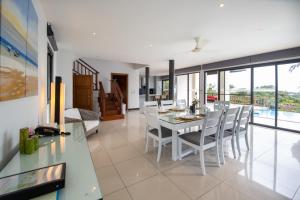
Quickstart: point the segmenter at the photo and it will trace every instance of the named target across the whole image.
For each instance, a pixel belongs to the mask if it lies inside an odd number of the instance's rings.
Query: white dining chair
[[[214,110],[216,111],[221,110],[225,108],[229,108],[230,106],[230,101],[215,101],[214,104]]]
[[[180,135],[178,139],[179,157],[180,161],[182,158],[182,145],[183,143],[193,148],[198,151],[199,151],[200,157],[200,162],[202,173],[204,176],[206,173],[205,169],[204,156],[204,151],[208,149],[215,148],[216,152],[216,162],[218,167],[220,167],[220,163],[218,145],[219,136],[221,120],[222,118],[223,112],[221,109],[220,111],[210,112],[208,112],[203,122],[202,126],[202,130],[193,132],[191,132]],[[209,137],[213,135],[215,136],[213,137]]]
[[[154,110],[148,109],[147,109],[145,113],[147,126],[146,131],[147,129],[146,136],[146,143],[145,152],[148,152],[149,140],[149,138],[151,138],[155,141],[158,141],[158,147],[157,162],[159,162],[161,156],[162,146],[167,144],[168,143],[172,142],[172,130],[169,129],[161,126],[157,112],[151,112]]]
[[[144,107],[157,107],[158,109],[158,102],[156,101],[145,101],[144,103]]]
[[[161,107],[164,109],[170,109],[174,107],[174,101],[172,100],[162,100],[161,103]]]
[[[241,109],[238,120],[236,130],[236,137],[237,147],[239,155],[239,156],[241,155],[240,144],[240,136],[243,135],[245,136],[245,141],[247,148],[248,152],[250,148],[249,149],[248,132],[248,127],[250,119],[251,114],[253,109],[253,106],[251,105],[245,105],[247,106],[243,106]]]
[[[158,109],[158,102],[156,101],[145,101],[143,105],[143,109],[142,107],[141,111],[142,115],[145,111],[145,108],[149,107],[153,108]]]
[[[237,119],[239,115],[240,107],[236,107],[236,108],[225,109],[225,114],[224,112],[223,118],[221,124],[220,136],[219,145],[220,145],[219,149],[221,154],[220,159],[221,160],[221,164],[225,164],[224,151],[224,143],[229,140],[231,141],[232,153],[233,151],[234,158],[236,158],[235,147],[235,136],[237,121]]]
[[[187,106],[186,101],[185,99],[180,99],[176,100],[176,106],[181,107],[186,107]]]

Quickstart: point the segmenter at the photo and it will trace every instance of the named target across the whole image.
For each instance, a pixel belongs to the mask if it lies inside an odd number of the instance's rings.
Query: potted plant
[[[191,113],[195,113],[196,107],[199,103],[199,100],[196,98],[194,98],[192,102],[192,106],[191,104],[190,109]]]

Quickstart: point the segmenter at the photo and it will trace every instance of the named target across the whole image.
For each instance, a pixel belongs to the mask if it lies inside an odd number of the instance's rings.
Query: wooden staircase
[[[111,93],[105,93],[102,82],[100,80],[98,83],[99,77],[99,72],[87,63],[82,59],[79,59],[73,62],[73,74],[76,75],[88,75],[92,76],[93,80],[93,90],[95,91],[99,91],[99,94],[98,99],[101,115],[100,120],[105,121],[113,120],[118,119],[122,119],[125,117],[122,113],[122,108],[123,100],[124,98],[121,90],[116,80],[112,80],[110,81],[111,87]]]
[[[98,99],[100,107],[101,115],[101,119],[102,121],[106,121],[120,119],[124,119],[124,115],[122,113],[123,95],[118,84],[115,80],[111,80],[111,93],[105,93],[102,82],[100,80],[99,85],[99,95]]]

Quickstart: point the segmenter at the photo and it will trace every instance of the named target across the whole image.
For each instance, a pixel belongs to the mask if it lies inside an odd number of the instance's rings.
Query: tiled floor
[[[101,132],[88,138],[89,145],[101,189],[105,200],[173,200],[224,200],[284,199],[295,199],[300,200],[300,134],[253,126],[249,128],[251,150],[247,153],[245,145],[242,148],[242,157],[233,160],[230,144],[226,146],[226,164],[219,168],[211,166],[206,167],[207,175],[202,177],[198,155],[191,155],[180,161],[171,161],[171,145],[164,147],[160,163],[156,162],[157,150],[151,145],[150,152],[144,154],[144,121],[144,117],[137,111],[130,111],[125,119],[106,122],[101,122]],[[213,162],[212,152],[207,151],[204,158],[209,162]],[[245,143],[242,137],[241,144]]]

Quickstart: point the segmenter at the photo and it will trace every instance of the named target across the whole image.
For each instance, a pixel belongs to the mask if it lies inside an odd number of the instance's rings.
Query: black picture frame
[[[59,190],[65,187],[66,164],[66,163],[58,163],[60,164],[56,164],[49,166],[27,171],[17,174],[15,174],[7,176],[0,178],[0,181],[7,178],[15,176],[20,176],[18,175],[29,173],[31,172],[49,168],[55,166],[62,165],[62,169],[61,171],[60,178],[36,185],[25,188],[15,191],[3,194],[0,194],[0,200],[9,200],[13,199],[26,200],[40,196],[49,193]]]

